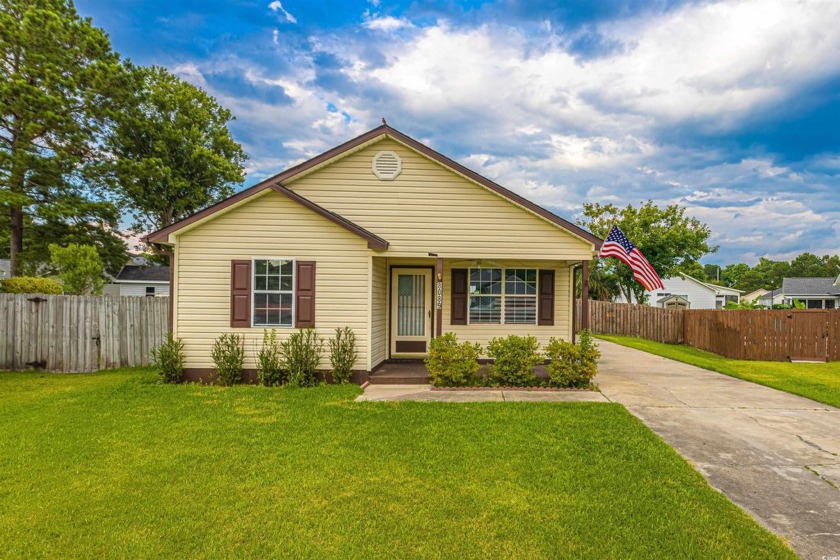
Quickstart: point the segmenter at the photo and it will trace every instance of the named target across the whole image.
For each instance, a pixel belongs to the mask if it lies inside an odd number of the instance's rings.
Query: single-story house
[[[184,340],[187,378],[206,378],[213,370],[211,354],[215,338],[224,333],[241,333],[246,340],[248,376],[254,374],[254,348],[261,342],[265,328],[276,328],[280,339],[299,328],[314,327],[322,337],[331,337],[336,327],[351,327],[357,336],[359,381],[387,360],[427,357],[431,339],[448,331],[485,346],[492,338],[511,334],[534,335],[544,345],[552,337],[571,339],[573,327],[573,269],[586,268],[602,244],[597,237],[385,124],[341,145],[278,174],[192,216],[147,236],[145,240],[173,253],[172,318],[174,335]],[[320,367],[330,367],[326,356]]]
[[[775,305],[779,305],[784,303],[784,294],[782,288],[772,289],[774,290],[765,291],[766,293],[757,298],[756,303],[771,309]]]
[[[684,273],[680,273],[676,276],[662,279],[664,289],[646,292],[648,304],[654,307],[667,308],[700,309],[722,309],[729,301],[739,302],[742,292],[733,288],[726,287],[700,281]],[[624,297],[619,297],[616,302],[624,302]]]
[[[103,295],[132,296],[146,296],[151,297],[170,296],[170,268],[165,266],[147,266],[130,264],[123,267],[119,274],[103,287]]]
[[[782,290],[784,302],[789,304],[795,300],[802,302],[809,309],[831,309],[840,308],[840,286],[836,286],[836,280],[832,277],[801,277],[797,278],[783,278]]]
[[[770,290],[759,288],[741,296],[741,302],[749,303],[753,302],[769,293]]]

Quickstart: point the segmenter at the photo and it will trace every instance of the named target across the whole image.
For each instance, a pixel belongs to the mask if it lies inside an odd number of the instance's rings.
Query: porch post
[[[439,257],[436,260],[435,304],[435,337],[438,337],[442,335],[442,322],[443,314],[442,310],[443,294],[443,259]]]
[[[581,329],[590,329],[589,312],[589,297],[588,293],[589,289],[589,261],[585,259],[582,263],[582,278],[581,309]]]

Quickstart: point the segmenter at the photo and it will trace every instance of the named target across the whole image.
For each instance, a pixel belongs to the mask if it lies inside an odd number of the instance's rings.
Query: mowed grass
[[[840,362],[816,363],[800,363],[736,360],[727,358],[688,346],[665,344],[628,336],[604,335],[598,334],[599,338],[720,373],[774,388],[840,408]]]
[[[120,371],[91,374],[1,373],[0,382],[0,555],[8,557],[148,558],[179,557],[444,558],[794,558],[792,551],[719,493],[670,448],[619,405],[584,403],[354,403],[359,388],[351,386],[287,389],[157,384],[151,371]]]

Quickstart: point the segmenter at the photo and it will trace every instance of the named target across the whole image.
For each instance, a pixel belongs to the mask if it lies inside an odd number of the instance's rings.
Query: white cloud
[[[278,0],[273,0],[268,6],[269,9],[274,12],[280,14],[284,17],[286,21],[293,24],[297,24],[297,19],[283,7],[282,3]]]
[[[365,20],[362,25],[368,29],[389,32],[397,31],[397,30],[405,28],[413,28],[414,26],[409,20],[402,18],[396,18],[392,16],[376,16]]]

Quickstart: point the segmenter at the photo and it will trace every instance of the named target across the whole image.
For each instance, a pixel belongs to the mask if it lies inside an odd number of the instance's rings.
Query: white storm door
[[[427,355],[432,329],[432,273],[431,269],[407,268],[392,268],[391,291],[391,352],[393,356],[415,357]]]

